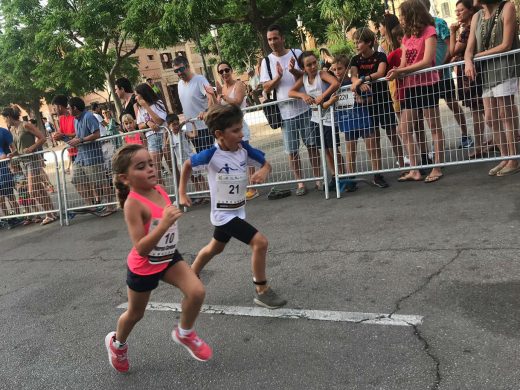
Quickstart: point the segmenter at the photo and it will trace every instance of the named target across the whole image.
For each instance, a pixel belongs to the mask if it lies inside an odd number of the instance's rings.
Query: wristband
[[[361,76],[360,79],[362,83],[364,83],[366,79],[365,76]]]

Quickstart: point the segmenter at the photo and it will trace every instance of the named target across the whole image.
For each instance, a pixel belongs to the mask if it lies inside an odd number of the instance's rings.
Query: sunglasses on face
[[[185,71],[187,69],[185,68],[187,67],[183,66],[181,67],[180,67],[176,69],[174,69],[174,72],[177,73],[181,73]]]
[[[217,71],[219,72],[218,73],[221,75],[225,73],[226,73],[226,74],[231,72],[231,69],[229,68],[225,68]]]

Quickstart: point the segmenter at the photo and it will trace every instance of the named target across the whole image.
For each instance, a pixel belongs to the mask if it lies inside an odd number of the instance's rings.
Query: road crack
[[[427,355],[433,362],[435,366],[435,378],[433,383],[430,388],[432,390],[436,390],[439,388],[442,378],[440,364],[440,358],[433,352],[432,347],[428,340],[421,332],[418,325],[409,323],[413,330],[415,336],[423,346],[423,349]],[[413,291],[400,299],[396,302],[394,310],[389,315],[389,319],[400,310],[402,303],[420,292],[428,286],[434,278],[438,277],[443,271],[457,260],[465,249],[458,249],[455,255],[447,262],[426,278],[424,282]]]

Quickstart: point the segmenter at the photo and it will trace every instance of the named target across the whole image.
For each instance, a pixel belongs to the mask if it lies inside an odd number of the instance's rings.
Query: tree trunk
[[[41,103],[39,99],[39,98],[32,101],[29,108],[29,113],[37,122],[37,126],[40,130],[45,132],[45,130],[40,112]]]
[[[121,116],[121,114],[123,110],[121,102],[118,96],[115,92],[115,78],[112,72],[105,72],[106,82],[107,82],[110,94],[109,95],[109,102],[110,100],[110,95],[113,96],[116,109],[117,119],[118,120]]]

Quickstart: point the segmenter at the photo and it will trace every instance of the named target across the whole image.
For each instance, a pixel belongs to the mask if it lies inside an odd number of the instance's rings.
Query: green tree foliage
[[[320,0],[318,6],[321,11],[321,17],[330,22],[327,28],[327,37],[329,44],[336,45],[341,44],[342,41],[346,40],[346,33],[351,29],[365,26],[369,20],[376,21],[384,14],[384,6],[383,2],[370,0]]]

